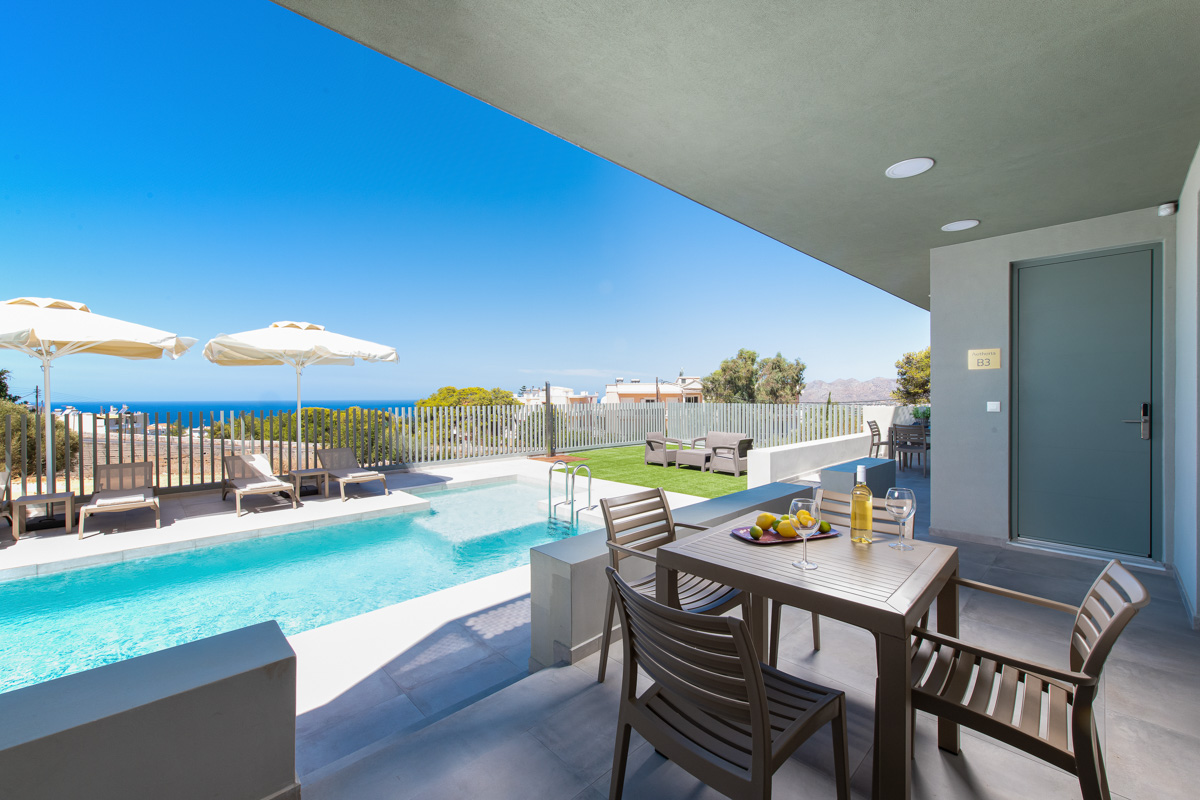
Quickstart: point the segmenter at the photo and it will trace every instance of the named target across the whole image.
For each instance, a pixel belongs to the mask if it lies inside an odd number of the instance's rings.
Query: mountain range
[[[801,402],[825,402],[831,396],[834,402],[847,403],[855,403],[877,401],[892,401],[891,393],[896,387],[896,380],[880,377],[865,381],[850,379],[838,379],[831,382],[816,380],[808,382],[801,395]]]

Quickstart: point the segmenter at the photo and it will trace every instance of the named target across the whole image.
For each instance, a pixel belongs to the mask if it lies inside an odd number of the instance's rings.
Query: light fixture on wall
[[[941,231],[952,232],[966,230],[978,226],[981,222],[976,219],[965,219],[946,224],[941,227]]]
[[[1158,216],[1163,217],[1173,216],[1177,210],[1177,203],[1173,202],[1170,202],[1159,205],[1157,210]]]
[[[885,171],[886,177],[898,179],[915,176],[923,173],[932,168],[936,164],[933,159],[925,157],[919,157],[904,160],[890,166]]]

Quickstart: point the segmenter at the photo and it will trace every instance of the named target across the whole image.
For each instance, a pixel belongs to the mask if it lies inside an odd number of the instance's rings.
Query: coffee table
[[[328,497],[328,488],[329,476],[328,471],[322,468],[308,468],[304,469],[294,469],[289,471],[296,493],[296,497],[299,499],[302,481],[306,478],[312,477],[317,479],[318,488],[322,490],[324,497]]]
[[[52,512],[54,503],[63,503],[65,507],[65,530],[70,533],[73,529],[74,505],[74,493],[67,491],[48,494],[34,495],[26,495],[11,501],[13,514],[12,521],[12,532],[15,540],[20,540],[21,530],[25,525],[28,505],[49,505]]]

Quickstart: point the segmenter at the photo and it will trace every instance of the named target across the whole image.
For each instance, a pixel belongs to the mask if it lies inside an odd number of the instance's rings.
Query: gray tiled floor
[[[620,672],[615,664],[605,685],[595,684],[596,655],[575,666],[543,670],[412,734],[388,740],[370,754],[303,787],[306,800],[477,796],[492,798],[594,798],[607,796]],[[1111,656],[1102,687],[1103,736],[1114,796],[1128,798],[1194,798],[1195,754],[1200,751],[1200,685],[1194,675],[1200,660],[1200,634],[1190,630],[1174,584],[1158,576],[1146,575],[1155,597],[1150,607],[1129,627]],[[913,794],[917,798],[1078,798],[1076,778],[964,729],[962,755],[952,756],[937,750],[935,721],[921,714],[917,726]],[[869,797],[874,671],[873,643],[869,635],[827,619],[822,622],[823,650],[813,653],[807,614],[791,608],[785,613],[781,667],[847,691],[850,711],[850,744],[856,797]],[[962,635],[1007,651],[1066,667],[1068,616],[971,592],[962,592]],[[1077,603],[1102,564],[960,542],[964,562],[976,565],[980,579]],[[718,796],[635,738],[625,797],[709,798]],[[829,739],[819,733],[776,776],[776,796],[834,797]]]
[[[574,666],[548,669],[516,682],[415,731],[385,738],[356,759],[347,759],[314,775],[303,787],[306,800],[476,796],[490,798],[600,798],[608,795],[620,671],[614,662],[605,685],[595,683],[596,655]],[[1191,630],[1172,577],[1140,573],[1154,600],[1127,629],[1110,657],[1100,693],[1101,730],[1114,798],[1153,800],[1196,797],[1196,753],[1200,752],[1200,633]],[[1079,798],[1075,777],[965,729],[961,756],[951,756],[936,748],[936,723],[919,714],[915,751],[913,798]],[[807,613],[787,608],[781,647],[781,668],[847,691],[850,720],[850,745],[855,797],[869,798],[875,664],[873,638],[857,629],[829,620],[822,620],[823,650],[813,653]],[[1028,658],[1066,667],[1070,615],[965,590],[960,596],[962,637]],[[1077,604],[1103,564],[1017,548],[948,541],[959,546],[964,576]],[[486,671],[485,664],[529,634],[510,607],[493,612],[510,616],[503,637],[490,642],[477,631],[454,630],[387,671],[403,688],[407,680],[423,680],[461,658],[463,648],[480,657],[476,644],[485,641],[489,654],[466,664],[464,669]],[[634,736],[624,797],[701,799],[718,797]],[[835,797],[829,737],[818,733],[777,775],[774,786],[777,797]],[[928,508],[928,482],[908,471],[902,482],[917,489],[921,507]],[[927,519],[917,518],[917,539],[929,539]],[[407,692],[422,713],[420,685]],[[398,719],[412,711],[397,708]]]

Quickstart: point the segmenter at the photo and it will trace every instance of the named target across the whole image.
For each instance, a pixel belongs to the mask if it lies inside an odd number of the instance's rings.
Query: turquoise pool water
[[[0,583],[0,691],[5,691],[275,618],[285,634],[290,635],[528,563],[530,547],[573,534],[564,526],[550,524],[536,503],[545,493],[532,487],[509,483],[428,494],[431,511],[349,523],[52,575]]]

